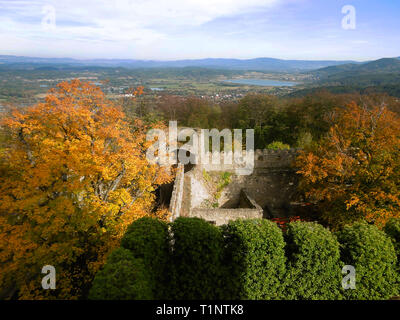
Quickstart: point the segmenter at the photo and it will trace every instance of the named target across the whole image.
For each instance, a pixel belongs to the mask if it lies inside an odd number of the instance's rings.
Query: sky
[[[356,60],[363,61],[387,57],[400,56],[400,1],[396,0],[206,0],[25,0],[0,0],[0,54],[39,57],[67,57],[79,59],[109,58],[115,59],[168,60],[210,58],[234,58],[245,59],[261,57],[269,57],[286,59],[323,60]],[[353,6],[351,11],[342,11],[344,6]]]

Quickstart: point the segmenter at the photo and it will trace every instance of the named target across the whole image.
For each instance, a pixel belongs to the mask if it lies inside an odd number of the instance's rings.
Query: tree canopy
[[[0,173],[0,263],[2,271],[0,275],[0,288],[4,289],[0,294],[28,298],[50,295],[59,298],[81,297],[109,251],[117,246],[128,225],[137,218],[149,215],[152,210],[155,187],[172,179],[168,170],[148,163],[145,156],[147,127],[139,120],[128,123],[121,109],[108,100],[99,88],[88,83],[74,81],[61,83],[49,93],[44,102],[25,109],[14,110],[2,120],[2,126],[8,141],[1,153]],[[54,265],[57,271],[57,289],[44,291],[41,287],[41,268],[45,265]]]
[[[304,151],[297,160],[298,172],[302,177],[300,185],[309,199],[317,204],[323,214],[323,218],[331,225],[336,227],[359,220],[364,220],[382,227],[390,217],[400,217],[400,118],[383,104],[368,107],[352,103],[345,108],[337,108],[331,115],[332,125],[328,133],[312,150]]]

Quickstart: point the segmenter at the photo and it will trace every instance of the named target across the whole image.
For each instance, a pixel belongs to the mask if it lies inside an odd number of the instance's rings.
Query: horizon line
[[[80,61],[103,60],[107,61],[124,60],[132,61],[155,62],[172,62],[183,61],[210,60],[235,60],[244,61],[262,59],[269,59],[285,61],[335,61],[340,61],[347,62],[345,61],[360,62],[365,62],[383,59],[393,59],[400,58],[400,56],[386,57],[382,57],[374,59],[362,59],[358,60],[352,59],[297,59],[290,59],[271,57],[265,56],[261,57],[247,58],[243,58],[223,57],[225,58],[217,57],[195,58],[184,58],[178,59],[178,58],[162,60],[164,59],[148,59],[126,58],[74,58],[65,56],[61,57],[49,56],[39,56],[7,54],[1,54],[0,52],[0,57],[5,56],[9,57],[24,58],[52,59],[66,59]]]

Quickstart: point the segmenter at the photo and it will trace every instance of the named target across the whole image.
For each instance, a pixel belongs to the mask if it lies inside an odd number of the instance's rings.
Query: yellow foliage
[[[23,110],[15,110],[0,123],[10,134],[8,147],[1,153],[0,170],[0,275],[0,295],[9,296],[13,294],[21,298],[79,298],[87,291],[91,280],[109,252],[117,245],[127,226],[136,219],[150,214],[153,204],[154,196],[152,192],[158,185],[170,181],[171,177],[167,170],[148,163],[145,157],[147,127],[139,120],[134,123],[134,130],[129,126],[121,109],[108,100],[100,89],[88,83],[75,80],[58,84],[57,88],[50,91],[44,102]],[[57,290],[41,289],[41,268],[47,264],[55,266],[57,273]],[[141,94],[143,88],[138,88],[135,94]]]

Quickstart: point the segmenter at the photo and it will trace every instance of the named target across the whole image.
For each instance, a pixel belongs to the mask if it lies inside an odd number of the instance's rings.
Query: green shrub
[[[398,261],[400,261],[400,218],[391,218],[387,223],[385,226],[384,231],[385,231],[387,235],[389,235],[392,240],[393,241],[396,252],[397,253]]]
[[[297,139],[296,146],[298,148],[303,149],[311,147],[313,143],[313,138],[311,133],[309,132],[301,132],[298,137]]]
[[[282,143],[283,142],[278,141],[274,141],[266,146],[266,149],[277,150],[286,150],[290,149],[290,145]]]
[[[398,276],[396,272],[396,266],[397,258],[393,244],[383,231],[381,231],[375,226],[364,223],[355,223],[354,225],[346,226],[342,231],[338,232],[338,238],[341,245],[341,259],[345,264],[354,266],[356,271],[356,289],[352,289],[344,290],[344,295],[347,299],[370,300],[387,299],[397,294],[396,282]]]
[[[217,299],[221,297],[221,290],[224,286],[223,281],[222,259],[223,253],[223,239],[220,229],[201,219],[195,218],[181,218],[175,220],[172,226],[172,230],[174,242],[172,255],[173,267],[173,277],[171,285],[174,299]]]
[[[89,295],[89,299],[100,300],[149,300],[154,298],[150,284],[151,280],[150,275],[143,262],[141,259],[135,259],[130,251],[122,248],[118,248],[112,252],[102,270],[97,273],[94,279]]]
[[[226,249],[225,264],[227,268],[228,284],[228,288],[224,298],[228,299],[238,299],[255,300],[278,299],[281,297],[282,289],[282,284],[285,272],[285,263],[284,242],[282,232],[276,224],[268,220],[256,219],[252,220],[236,220],[222,227],[224,236],[226,243]]]
[[[288,263],[286,280],[285,299],[317,300],[340,299],[341,278],[341,270],[339,244],[335,236],[328,230],[319,224],[310,222],[298,222],[289,223],[285,234],[285,238],[287,246]]]
[[[387,223],[385,226],[384,230],[386,234],[390,237],[394,245],[395,250],[397,255],[397,277],[398,275],[397,282],[397,295],[400,295],[400,218],[391,218]]]
[[[168,224],[160,220],[148,217],[144,217],[133,222],[128,228],[126,233],[120,242],[122,247],[130,250],[134,258],[143,260],[143,262],[151,275],[151,284],[154,296],[158,299],[165,299],[168,292],[167,285],[169,274],[169,239]]]
[[[89,294],[89,299],[242,299],[246,300],[291,299],[386,299],[399,294],[399,278],[395,246],[399,251],[400,219],[391,219],[385,227],[385,231],[391,236],[393,241],[375,226],[359,223],[346,227],[335,235],[317,223],[293,222],[289,224],[284,235],[275,222],[261,219],[231,221],[228,225],[218,228],[199,218],[179,218],[172,223],[170,233],[165,222],[149,218],[144,218],[136,221],[130,226],[122,241],[122,247],[113,251],[104,267],[96,276]],[[342,290],[342,278],[341,270],[344,265],[353,265],[356,270],[356,289]]]

